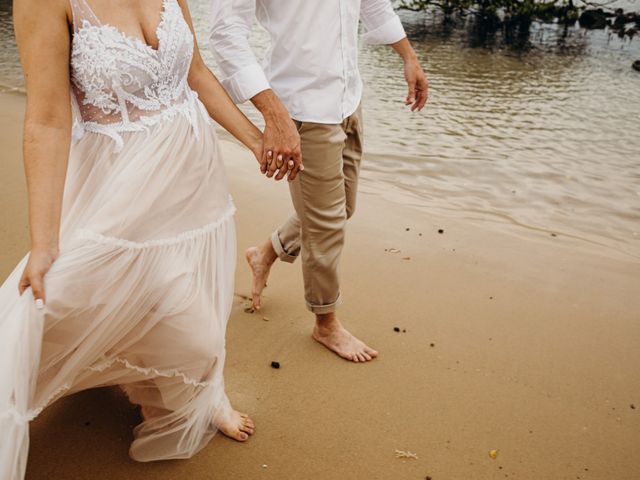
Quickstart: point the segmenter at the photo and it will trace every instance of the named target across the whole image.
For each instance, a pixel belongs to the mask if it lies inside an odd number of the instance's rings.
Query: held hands
[[[19,291],[21,296],[27,288],[31,286],[36,303],[36,308],[42,309],[46,300],[45,296],[44,279],[45,274],[49,271],[58,254],[58,249],[41,249],[35,248],[31,250],[28,261],[19,283]]]
[[[301,153],[300,142],[300,138],[295,125],[287,113],[286,115],[279,115],[275,118],[266,120],[263,138],[263,147],[259,160],[261,172],[269,178],[274,177],[277,182],[286,176],[289,181],[293,181],[299,172],[304,170]]]

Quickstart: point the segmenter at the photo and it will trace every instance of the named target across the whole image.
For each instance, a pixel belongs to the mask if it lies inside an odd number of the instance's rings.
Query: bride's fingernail
[[[35,305],[38,310],[39,308],[39,310],[44,308],[44,301],[40,298],[39,298],[35,300]]]

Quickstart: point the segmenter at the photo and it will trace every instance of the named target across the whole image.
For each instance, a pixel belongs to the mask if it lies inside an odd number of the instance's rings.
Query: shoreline
[[[292,210],[286,185],[259,176],[253,158],[234,142],[221,141],[232,192],[237,205],[238,259],[236,294],[227,337],[226,389],[235,407],[251,414],[257,424],[257,434],[245,445],[218,436],[192,460],[141,464],[129,460],[126,452],[138,414],[116,389],[90,390],[52,404],[33,424],[27,479],[123,479],[127,478],[180,479],[343,479],[432,479],[567,478],[633,480],[640,469],[640,383],[637,379],[640,299],[640,270],[638,263],[577,246],[571,239],[523,230],[497,228],[432,212],[418,205],[393,203],[365,183],[349,228],[341,267],[345,304],[339,312],[348,327],[382,352],[380,358],[367,365],[348,364],[310,340],[312,317],[305,311],[299,265],[275,265],[261,315],[244,313],[250,275],[241,255],[246,247],[267,237]],[[21,121],[24,99],[17,94],[0,94],[2,240],[0,270],[3,280],[28,248],[26,197],[20,154]],[[395,459],[395,449],[417,453],[418,459]],[[278,371],[269,367],[274,359],[282,364]],[[489,458],[489,450],[498,450],[497,459]]]

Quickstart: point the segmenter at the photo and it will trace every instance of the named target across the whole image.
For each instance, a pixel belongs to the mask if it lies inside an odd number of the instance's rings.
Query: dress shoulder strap
[[[73,16],[73,21],[74,31],[76,31],[82,26],[85,21],[90,23],[92,25],[101,25],[101,23],[96,15],[89,5],[86,0],[69,0]]]

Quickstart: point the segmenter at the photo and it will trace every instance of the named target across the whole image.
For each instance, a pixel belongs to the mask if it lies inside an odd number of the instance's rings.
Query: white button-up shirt
[[[287,108],[292,118],[300,121],[337,124],[354,112],[359,104],[362,93],[362,81],[357,66],[359,18],[368,30],[363,37],[367,44],[392,44],[405,37],[404,29],[389,0],[212,0],[210,40],[213,51],[222,73],[222,84],[235,102],[242,103],[262,91],[271,87]],[[261,68],[247,41],[255,17],[270,36],[271,44]]]

